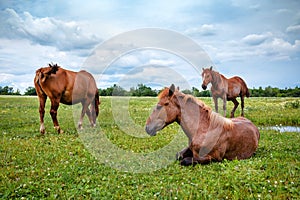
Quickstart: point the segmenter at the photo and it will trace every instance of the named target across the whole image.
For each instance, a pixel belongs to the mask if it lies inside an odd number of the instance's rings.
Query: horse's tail
[[[98,88],[95,95],[95,103],[94,101],[95,105],[95,108],[96,118],[99,114],[99,106],[101,102],[100,103],[99,97],[99,93]]]
[[[249,98],[250,97],[250,93],[248,88],[247,87],[246,85],[246,97]]]
[[[91,104],[91,108],[92,118],[95,125],[96,122],[96,118],[98,117],[99,113],[99,107],[100,103],[99,96],[98,88],[95,94],[94,100]]]
[[[247,85],[243,79],[241,79],[244,87],[245,89],[245,94],[248,99],[250,97],[250,93],[248,88]]]

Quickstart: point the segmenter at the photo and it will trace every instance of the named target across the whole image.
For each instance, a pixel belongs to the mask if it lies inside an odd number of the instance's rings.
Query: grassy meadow
[[[112,101],[110,97],[102,97],[98,122],[96,129],[90,129],[85,116],[84,131],[77,131],[73,113],[77,107],[61,105],[58,112],[58,120],[65,133],[59,135],[54,130],[49,112],[50,104],[48,99],[45,117],[46,135],[40,135],[39,130],[38,97],[0,96],[0,199],[149,199],[300,199],[300,133],[293,132],[281,133],[275,130],[264,129],[261,127],[281,125],[300,126],[300,115],[299,98],[250,98],[245,100],[245,116],[254,122],[260,128],[261,137],[258,150],[252,158],[240,161],[235,160],[183,168],[175,158],[176,151],[168,150],[172,157],[171,162],[164,166],[160,166],[150,160],[158,160],[161,156],[150,157],[149,165],[142,160],[136,163],[128,157],[127,164],[132,162],[132,166],[128,166],[128,170],[118,166],[122,164],[124,158],[119,153],[114,157],[115,147],[136,156],[150,154],[164,148],[173,142],[187,145],[187,140],[177,124],[173,124],[161,131],[154,137],[148,137],[142,130],[146,120],[157,100],[156,98],[128,98],[127,113],[134,125],[133,129],[123,129],[120,125],[122,121],[116,122],[118,111],[112,107]],[[212,100],[208,98],[200,98],[205,102],[212,107]],[[139,163],[145,171],[135,171]],[[106,143],[112,143],[114,148],[107,149]],[[227,114],[233,106],[229,101]],[[240,106],[235,113],[237,117],[240,113]]]

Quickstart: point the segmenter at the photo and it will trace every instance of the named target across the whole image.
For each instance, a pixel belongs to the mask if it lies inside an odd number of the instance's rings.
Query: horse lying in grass
[[[157,132],[173,122],[177,122],[182,128],[189,140],[189,146],[177,154],[177,159],[181,160],[181,165],[193,165],[198,163],[203,164],[209,163],[212,161],[221,161],[224,159],[230,160],[237,159],[246,159],[252,156],[257,149],[260,136],[259,130],[257,128],[251,121],[245,118],[241,117],[229,119],[223,117],[217,113],[213,112],[210,108],[201,101],[189,95],[186,95],[178,91],[172,83],[171,88],[165,88],[159,95],[159,101],[151,114],[147,120],[145,129],[148,134],[152,136],[156,135]]]
[[[239,96],[241,100],[241,110],[242,108],[241,116],[244,116],[244,96],[249,97],[250,95],[249,91],[245,82],[243,79],[237,76],[228,79],[221,74],[215,71],[214,71],[211,66],[210,68],[203,69],[202,76],[203,81],[202,86],[203,89],[206,90],[208,84],[211,83],[212,85],[211,89],[212,95],[214,101],[215,107],[216,112],[218,112],[218,98],[221,98],[223,100],[223,104],[224,118],[226,115],[226,101],[231,101],[234,103],[234,107],[231,112],[231,118],[235,117],[234,116],[235,111],[240,103],[235,99]]]
[[[40,127],[40,131],[43,135],[45,133],[44,118],[45,109],[45,104],[48,96],[50,98],[51,104],[50,114],[55,128],[59,134],[63,132],[60,127],[57,118],[57,111],[59,107],[59,103],[70,105],[81,103],[82,105],[82,110],[79,122],[77,127],[82,128],[82,124],[83,118],[85,114],[88,116],[91,126],[95,126],[97,117],[99,113],[99,103],[100,105],[98,90],[96,83],[92,75],[85,71],[75,72],[64,69],[57,65],[58,64],[52,65],[50,63],[48,67],[41,68],[37,70],[35,75],[34,82],[35,88],[39,99]],[[89,109],[89,105],[91,105],[91,110]]]

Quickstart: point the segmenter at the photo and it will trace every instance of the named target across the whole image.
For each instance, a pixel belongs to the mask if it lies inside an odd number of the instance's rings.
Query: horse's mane
[[[48,73],[51,74],[51,73],[56,74],[56,71],[59,71],[57,70],[61,67],[56,64],[52,64],[50,63],[48,64],[51,69]]]
[[[218,126],[222,126],[224,130],[229,130],[233,128],[233,124],[232,120],[229,119],[224,117],[217,113],[213,111],[212,110],[209,117],[210,119],[210,126],[213,127]]]
[[[50,63],[48,64],[50,68],[55,69],[57,69],[61,67],[57,65],[57,62],[56,64]]]
[[[213,128],[219,127],[223,127],[224,130],[228,130],[232,129],[233,125],[233,121],[227,118],[226,118],[215,112],[208,106],[202,101],[198,99],[191,95],[188,95],[181,93],[181,96],[185,97],[183,99],[184,103],[188,102],[189,101],[198,105],[203,109],[207,110],[209,119],[210,127]]]

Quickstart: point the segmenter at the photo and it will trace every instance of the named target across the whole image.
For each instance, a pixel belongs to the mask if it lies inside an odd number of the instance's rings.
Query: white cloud
[[[259,45],[261,44],[271,37],[272,35],[271,33],[267,33],[265,34],[251,34],[246,36],[241,40],[245,43],[251,45]]]
[[[289,33],[300,34],[300,25],[293,25],[295,26],[291,26],[287,27],[286,32]]]
[[[201,36],[211,36],[216,34],[217,33],[217,29],[215,25],[211,24],[204,24],[199,27],[195,27],[187,29],[185,32],[187,35],[194,36],[200,35]]]
[[[0,30],[0,35],[2,38],[17,39],[27,39],[34,43],[41,44],[39,45],[53,46],[60,50],[68,51],[76,49],[90,49],[100,42],[101,40],[94,35],[88,34],[83,32],[81,28],[79,23],[74,21],[63,21],[48,17],[40,18],[33,17],[29,12],[24,12],[22,16],[15,12],[15,10],[8,8],[0,12],[0,19],[2,22]]]
[[[273,53],[274,55],[272,60],[289,60],[291,59],[300,52],[300,40],[297,40],[292,44],[280,38],[275,38],[268,44],[270,45],[266,46],[267,51],[265,52]]]

